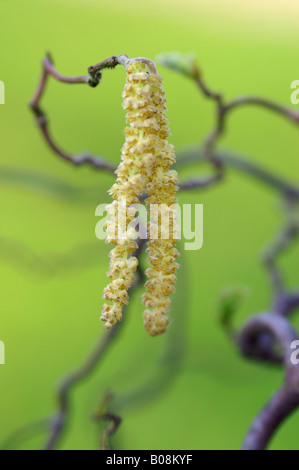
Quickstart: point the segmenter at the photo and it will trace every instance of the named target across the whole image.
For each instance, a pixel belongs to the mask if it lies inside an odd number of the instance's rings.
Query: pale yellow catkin
[[[133,59],[126,64],[127,79],[123,95],[124,99],[123,106],[127,111],[125,134],[126,139],[122,151],[121,162],[116,172],[117,180],[110,191],[114,201],[107,207],[111,219],[106,223],[107,241],[116,245],[110,252],[110,267],[108,275],[112,282],[104,289],[104,299],[110,302],[103,305],[101,319],[108,329],[122,318],[123,307],[128,301],[128,291],[134,278],[134,273],[138,265],[138,260],[133,254],[137,247],[135,229],[127,230],[129,225],[135,218],[136,210],[133,205],[139,202],[139,196],[146,190],[148,194],[147,204],[165,204],[161,215],[152,216],[148,232],[149,238],[153,227],[157,229],[158,238],[150,239],[148,243],[149,262],[152,266],[145,272],[150,279],[145,284],[147,292],[143,297],[143,302],[147,309],[143,314],[145,328],[153,336],[164,332],[169,324],[166,314],[171,303],[169,296],[175,290],[176,272],[179,265],[175,261],[178,255],[176,248],[175,228],[176,216],[175,211],[170,213],[169,237],[163,238],[164,228],[161,224],[161,217],[175,204],[178,178],[176,171],[169,168],[175,161],[174,147],[167,142],[167,138],[170,133],[166,116],[166,102],[162,84],[162,77],[156,73],[155,68],[150,66],[147,60]],[[121,239],[119,235],[119,202],[125,197],[126,236]]]
[[[122,318],[122,311],[124,306],[128,301],[128,291],[134,278],[134,272],[138,265],[138,259],[132,255],[137,247],[135,240],[135,230],[128,231],[126,237],[120,241],[118,230],[118,202],[125,197],[126,213],[126,229],[135,216],[136,210],[132,205],[139,202],[139,196],[145,191],[148,176],[152,169],[154,160],[159,153],[159,135],[160,127],[159,120],[157,116],[159,108],[159,92],[152,85],[152,76],[147,65],[137,60],[132,60],[126,65],[127,79],[123,95],[124,99],[123,106],[127,111],[126,120],[127,125],[125,129],[125,143],[122,149],[121,162],[116,172],[117,180],[109,192],[115,201],[107,207],[111,218],[106,224],[107,237],[105,241],[117,245],[110,251],[110,268],[107,274],[112,281],[104,290],[104,300],[111,302],[103,304],[101,319],[108,329]]]
[[[175,160],[174,147],[168,143],[167,138],[170,133],[166,116],[166,102],[162,85],[162,78],[158,75],[151,75],[152,85],[157,91],[159,111],[157,117],[159,128],[159,151],[156,155],[152,169],[148,179],[147,192],[149,196],[145,203],[149,205],[156,204],[161,205],[157,215],[153,215],[150,210],[151,220],[149,224],[148,260],[151,265],[146,271],[146,275],[150,278],[145,284],[147,291],[143,296],[143,302],[147,309],[143,315],[145,328],[151,336],[155,336],[165,332],[168,325],[168,319],[166,315],[171,302],[169,297],[175,290],[176,272],[179,266],[176,262],[179,252],[175,247],[177,240],[177,216],[175,207],[177,202],[176,195],[178,180],[178,175],[176,171],[170,169]],[[150,238],[153,232],[159,236],[155,239]],[[162,225],[162,220],[166,220],[166,227]],[[169,219],[164,216],[169,213]]]

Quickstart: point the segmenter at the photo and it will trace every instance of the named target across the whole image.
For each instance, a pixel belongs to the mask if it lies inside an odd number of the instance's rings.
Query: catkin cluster
[[[150,279],[145,283],[147,292],[143,297],[143,302],[147,309],[144,314],[144,326],[152,336],[165,332],[169,320],[165,315],[171,302],[169,296],[174,290],[175,275],[178,265],[175,260],[178,255],[175,245],[175,210],[168,212],[176,204],[177,172],[169,169],[175,161],[174,148],[166,140],[169,134],[168,123],[165,115],[166,105],[161,76],[149,69],[146,63],[133,58],[126,66],[127,79],[123,95],[124,99],[123,106],[126,111],[125,143],[122,149],[121,162],[116,172],[117,180],[109,192],[114,200],[107,208],[111,219],[106,223],[107,241],[115,245],[110,254],[110,268],[107,275],[112,281],[104,290],[104,299],[110,302],[103,305],[101,318],[105,323],[106,328],[110,328],[117,320],[121,320],[123,307],[128,301],[128,291],[134,278],[134,273],[138,265],[138,259],[133,255],[137,247],[137,231],[129,225],[135,219],[136,211],[134,204],[139,203],[139,197],[145,190],[148,195],[146,202],[148,206],[163,204],[162,212],[153,215],[149,209],[150,219],[148,226],[149,240],[148,244],[149,262],[151,267],[145,272]],[[163,225],[169,218],[170,222],[167,237],[163,238],[165,233]],[[120,200],[123,208],[120,214]],[[124,229],[120,234],[120,226]],[[124,219],[122,225],[120,217]]]

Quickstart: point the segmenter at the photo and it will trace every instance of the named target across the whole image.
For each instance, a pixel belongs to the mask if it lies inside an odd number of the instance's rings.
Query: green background
[[[0,187],[1,209],[0,236],[0,338],[6,345],[6,366],[0,366],[0,442],[20,426],[50,414],[55,407],[55,386],[57,380],[81,361],[97,338],[106,333],[98,319],[102,302],[101,297],[106,280],[109,246],[94,237],[96,205],[110,200],[106,193],[113,182],[112,176],[86,168],[76,169],[55,157],[42,141],[27,105],[34,91],[40,72],[40,60],[50,48],[60,73],[84,74],[88,66],[113,54],[141,55],[153,59],[160,53],[174,50],[195,53],[209,84],[229,98],[242,94],[258,94],[290,106],[290,83],[298,78],[297,28],[293,20],[270,10],[261,12],[257,3],[243,9],[243,2],[139,2],[132,0],[124,2],[16,0],[0,0],[0,78],[6,84],[6,104],[0,107]],[[239,324],[249,315],[270,308],[270,287],[259,258],[262,247],[270,240],[280,223],[279,200],[277,194],[250,178],[232,170],[227,173],[225,182],[210,190],[180,194],[180,203],[204,203],[204,248],[198,252],[184,252],[177,292],[173,300],[173,326],[168,334],[158,338],[150,338],[142,327],[141,288],[134,297],[119,336],[91,378],[81,383],[72,394],[72,411],[68,429],[59,447],[65,449],[97,449],[100,424],[92,422],[90,417],[105,390],[112,389],[117,398],[123,422],[114,440],[114,447],[121,449],[238,449],[252,419],[282,382],[282,371],[246,362],[226,339],[217,321],[217,296],[223,287],[234,285],[248,286],[248,295],[236,319]],[[43,104],[51,119],[51,128],[58,142],[73,153],[87,149],[117,163],[123,141],[124,112],[121,106],[125,72],[119,68],[105,73],[102,84],[97,89],[81,86],[67,86],[51,80]],[[221,146],[247,155],[285,177],[295,178],[299,169],[297,128],[279,117],[261,109],[250,107],[230,115],[226,136],[221,141]],[[211,127],[214,115],[212,104],[202,97],[192,82],[160,67],[168,102],[168,116],[172,131],[171,142],[179,149],[202,140]],[[283,426],[271,444],[271,449],[298,449],[299,414],[295,413]],[[281,259],[290,286],[297,286],[299,248]],[[43,435],[26,442],[22,448],[38,448],[44,440]],[[147,382],[144,394],[137,399],[125,399]],[[170,358],[160,362],[169,339],[173,341]],[[165,390],[164,369],[178,370],[176,376],[166,375],[169,385]],[[182,179],[190,173],[205,171],[202,167],[192,166],[182,174]]]

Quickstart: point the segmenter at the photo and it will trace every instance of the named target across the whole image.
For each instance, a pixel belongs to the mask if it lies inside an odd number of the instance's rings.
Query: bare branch
[[[242,352],[246,357],[253,358],[263,361],[275,361],[275,357],[279,357],[275,351],[275,343],[279,346],[282,352],[281,361],[284,365],[286,371],[285,384],[274,396],[269,403],[260,413],[254,421],[245,439],[243,446],[243,450],[263,450],[267,445],[282,422],[288,416],[299,406],[299,370],[298,365],[291,363],[291,346],[292,342],[298,340],[298,335],[285,318],[280,315],[275,313],[258,315],[249,320],[242,330],[238,338],[238,344]]]
[[[188,180],[179,184],[179,188],[182,190],[190,190],[207,188],[214,185],[223,179],[223,172],[221,169],[219,172],[214,175],[205,177],[199,177]]]
[[[295,241],[299,234],[299,221],[293,216],[294,204],[292,200],[287,200],[284,205],[284,210],[286,214],[286,220],[285,225],[281,231],[280,231],[275,239],[266,249],[263,255],[263,260],[269,275],[270,280],[272,284],[275,295],[277,296],[284,291],[284,284],[283,275],[277,265],[277,259],[280,254],[288,249],[291,244]]]
[[[293,110],[276,103],[270,100],[265,99],[260,97],[248,96],[244,96],[246,97],[241,97],[237,98],[226,104],[224,108],[226,113],[227,113],[240,107],[251,105],[261,107],[273,112],[277,113],[291,121],[297,125],[299,124],[299,113]]]
[[[239,155],[229,151],[219,150],[214,153],[216,159],[221,163],[224,168],[228,166],[233,168],[247,175],[279,192],[287,199],[299,201],[299,185],[286,180],[257,164],[242,155]],[[207,157],[202,147],[198,147],[188,148],[179,152],[177,162],[178,166],[181,167],[191,163],[207,163]]]
[[[114,173],[116,167],[101,157],[90,155],[92,154],[84,153],[77,155],[72,155],[62,150],[55,142],[50,134],[46,115],[40,106],[40,101],[44,93],[48,77],[50,75],[61,82],[71,84],[87,84],[94,88],[100,81],[100,75],[96,72],[92,75],[69,77],[64,76],[57,72],[52,63],[50,56],[48,56],[42,61],[43,69],[41,79],[36,92],[30,104],[30,106],[36,118],[36,121],[46,142],[56,155],[76,166],[80,166],[83,164],[88,164],[97,169]]]

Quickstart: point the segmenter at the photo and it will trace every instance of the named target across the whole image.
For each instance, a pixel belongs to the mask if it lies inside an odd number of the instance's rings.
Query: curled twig
[[[299,367],[291,362],[291,346],[292,342],[298,340],[298,335],[288,322],[287,319],[276,313],[270,314],[260,314],[250,319],[243,328],[240,333],[237,341],[241,351],[244,356],[262,361],[281,362],[284,366],[286,372],[285,383],[281,389],[274,395],[268,404],[260,413],[256,418],[250,428],[243,445],[243,450],[260,450],[265,448],[283,420],[299,405]],[[275,350],[275,344],[278,345],[281,351],[281,356]]]

